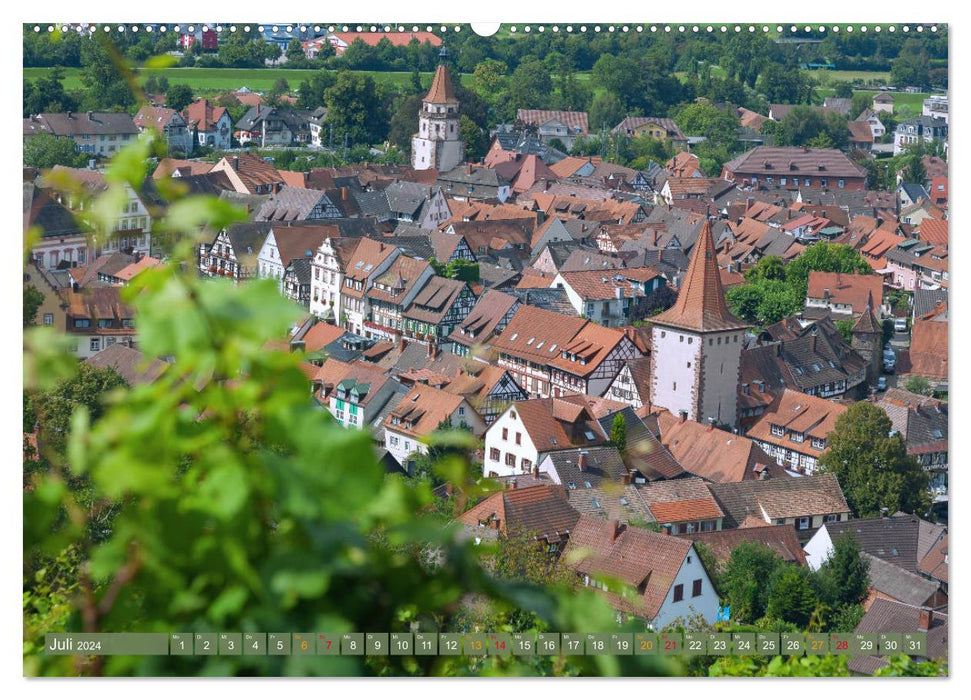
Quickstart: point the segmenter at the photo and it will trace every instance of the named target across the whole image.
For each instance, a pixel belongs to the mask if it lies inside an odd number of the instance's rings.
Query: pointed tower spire
[[[882,329],[873,311],[874,304],[873,299],[872,290],[868,292],[868,299],[865,309],[851,329],[851,333],[878,334],[882,334]]]
[[[695,245],[689,265],[674,306],[650,320],[656,325],[665,325],[699,332],[720,331],[745,328],[749,325],[734,316],[728,309],[718,267],[710,220],[706,220]]]
[[[440,62],[437,68],[429,91],[423,101],[427,103],[440,104],[458,103],[451,80],[449,71],[445,61],[447,57],[447,51],[443,45],[440,55]]]

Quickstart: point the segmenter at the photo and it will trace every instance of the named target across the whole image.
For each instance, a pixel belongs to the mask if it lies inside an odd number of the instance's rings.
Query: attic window
[[[550,346],[549,351],[551,353],[553,353],[555,350],[557,346],[558,345],[554,343],[554,344]]]
[[[358,269],[362,268],[364,264],[364,262],[362,261],[358,261],[355,266]]]
[[[366,271],[370,271],[373,269],[373,265],[371,264],[367,264],[364,269]]]
[[[593,508],[598,509],[602,507],[599,501],[595,498],[592,499],[592,504]]]
[[[595,434],[592,431],[588,430],[584,432],[585,436],[588,441],[594,441],[596,438]]]
[[[537,343],[536,348],[537,350],[541,348],[543,345],[545,341],[541,341]]]
[[[939,439],[943,438],[943,435],[941,430],[936,428],[933,431],[933,435],[934,437]]]
[[[571,481],[567,484],[569,489],[575,489],[576,487],[575,483]]]
[[[518,335],[518,333],[514,333],[509,340],[514,341],[517,339]]]
[[[535,339],[535,337],[530,337],[526,344],[531,346]]]
[[[623,497],[619,499],[620,506],[621,505],[626,507],[627,505],[628,507],[628,502],[626,498]]]

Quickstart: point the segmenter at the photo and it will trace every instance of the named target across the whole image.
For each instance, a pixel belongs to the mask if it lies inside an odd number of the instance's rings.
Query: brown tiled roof
[[[945,534],[918,563],[917,567],[918,571],[934,579],[948,584],[948,566],[949,562],[948,549],[948,536]]]
[[[214,164],[202,161],[183,160],[172,158],[163,158],[154,171],[152,177],[154,179],[159,179],[168,175],[178,172],[180,176],[188,176],[203,175],[209,172],[212,168]]]
[[[818,457],[824,450],[813,447],[811,437],[825,439],[834,428],[837,420],[847,410],[845,406],[821,397],[813,396],[786,388],[751,428],[746,433],[747,437]],[[805,434],[804,441],[799,444],[790,440],[787,432],[791,431]],[[782,437],[771,434],[771,425],[783,426],[787,434]]]
[[[671,173],[673,177],[691,177],[697,172],[701,173],[700,162],[697,156],[686,151],[682,151],[676,155],[665,164],[665,169]]]
[[[948,322],[918,319],[913,323],[910,351],[911,373],[930,379],[947,380],[948,376]]]
[[[534,186],[538,180],[551,180],[557,178],[557,174],[536,155],[530,154],[497,164],[493,167],[500,175],[511,183],[511,190],[515,193],[522,193]]]
[[[817,475],[793,478],[778,478],[730,483],[714,483],[709,485],[712,494],[734,522],[741,524],[749,514],[769,521],[815,515],[844,514],[850,511],[838,482],[833,474],[817,474]],[[845,523],[830,523],[826,526],[845,525]]]
[[[124,281],[129,281],[141,272],[147,269],[158,267],[164,263],[160,260],[149,256],[142,256],[139,260],[128,265],[115,273],[113,276]]]
[[[521,305],[516,311],[510,322],[493,344],[497,350],[543,364],[549,363],[579,332],[587,321],[531,306]]]
[[[874,306],[871,294],[868,298],[867,304],[860,316],[852,328],[852,332],[868,334],[877,334],[882,333],[882,329],[881,325],[873,313]]]
[[[754,470],[759,465],[766,465],[770,473],[783,479],[785,471],[775,465],[775,461],[750,439],[690,420],[682,421],[665,410],[658,413],[658,422],[661,432],[661,441],[686,471],[709,481],[725,483],[756,479],[758,475]]]
[[[565,344],[558,348],[547,361],[549,365],[578,376],[586,376],[594,373],[608,356],[626,337],[626,333],[622,329],[605,327],[592,322],[585,322],[580,330]],[[569,354],[565,359],[562,355],[563,351]],[[580,363],[585,360],[585,364]]]
[[[799,541],[794,527],[790,524],[778,525],[770,525],[759,519],[760,526],[756,527],[684,534],[679,537],[706,544],[721,565],[727,562],[735,548],[747,542],[756,542],[767,546],[787,562],[803,565],[807,564],[805,553]]]
[[[353,252],[347,255],[343,270],[345,277],[355,280],[362,281],[366,280],[372,275],[373,270],[397,250],[393,245],[369,238],[361,238]],[[359,292],[345,286],[341,288],[341,294],[346,293],[362,298],[364,291]]]
[[[921,608],[890,600],[878,598],[872,604],[855,629],[856,633],[872,634],[883,633],[910,633],[927,631],[927,645],[926,658],[948,661],[948,615],[940,612],[931,612],[929,629],[924,630],[920,629]],[[887,663],[879,656],[853,656],[847,664],[851,671],[870,675]]]
[[[23,119],[23,136],[28,136],[40,133],[45,133],[63,136],[137,134],[138,129],[130,115],[125,112],[68,112],[64,113],[43,113]]]
[[[550,170],[558,177],[562,178],[566,178],[570,177],[585,165],[589,163],[593,164],[595,158],[591,157],[569,156],[550,166]]]
[[[264,187],[268,185],[283,184],[283,179],[273,165],[253,154],[242,153],[238,156],[224,157],[221,162],[227,163],[230,169],[234,170],[236,174],[250,193],[255,193],[257,187]]]
[[[877,308],[883,304],[883,278],[878,275],[866,275],[829,272],[822,272],[813,270],[809,273],[807,297],[814,299],[829,299],[832,303],[849,304],[852,308],[854,314],[860,313],[866,306],[869,294]]]
[[[511,488],[493,494],[457,518],[459,522],[472,527],[493,522],[498,519],[499,530],[505,533],[534,533],[555,542],[568,537],[581,515],[569,505],[564,487],[551,485],[538,485],[522,488]]]
[[[218,106],[208,100],[203,98],[188,105],[183,112],[183,116],[190,128],[194,127],[201,132],[207,132],[215,129],[218,122],[226,111],[225,107]]]
[[[120,374],[130,386],[154,382],[164,371],[168,367],[167,363],[160,360],[149,360],[138,350],[116,342],[84,361],[88,364],[95,367],[110,367]]]
[[[586,136],[588,132],[588,112],[545,110],[517,109],[516,120],[528,124],[540,126],[552,120],[558,121],[566,126],[571,130]]]
[[[333,35],[349,45],[356,40],[360,40],[370,46],[377,47],[381,40],[387,39],[393,46],[407,47],[413,39],[422,44],[428,43],[436,47],[442,45],[442,39],[433,32],[423,31],[394,32],[396,31],[384,32],[378,31],[374,32],[364,31],[362,32],[334,32]]]
[[[457,395],[425,385],[417,385],[407,393],[385,419],[382,425],[386,429],[420,438],[426,437],[435,431],[443,420],[448,419],[464,400],[463,396]],[[395,425],[395,420],[401,421]]]
[[[694,247],[691,260],[674,306],[651,319],[653,324],[703,332],[746,328],[747,324],[732,315],[728,308],[720,278],[710,221],[706,221],[702,228],[699,238]]]
[[[585,397],[580,395],[514,402],[513,406],[523,423],[535,448],[539,453],[573,448],[600,445],[606,442],[607,438],[590,410],[585,404]],[[585,436],[588,431],[595,437],[591,440]]]
[[[871,143],[874,141],[871,128],[868,122],[862,121],[849,121],[847,124],[850,134],[849,141],[853,143]]]
[[[899,566],[867,553],[860,554],[869,564],[869,575],[871,591],[899,602],[915,605],[924,605],[931,601],[940,590],[940,584],[906,570]]]
[[[136,114],[133,120],[137,127],[141,129],[151,128],[157,131],[163,130],[178,113],[174,109],[162,107],[143,105]]]
[[[948,221],[930,218],[925,218],[919,224],[917,230],[919,239],[935,246],[948,247]]]
[[[335,236],[334,231],[332,227],[316,226],[300,227],[274,226],[273,231],[279,254],[279,258],[286,267],[293,259],[308,258],[312,259],[325,238]]]
[[[753,174],[757,176],[800,175],[813,175],[836,178],[844,177],[863,178],[868,173],[864,167],[855,163],[839,150],[815,148],[758,146],[724,164],[723,172],[730,173],[734,176],[738,174]]]
[[[133,335],[133,328],[120,328],[120,319],[135,318],[134,309],[120,299],[120,287],[110,286],[107,287],[96,287],[79,292],[67,291],[61,293],[67,305],[67,314],[69,319],[84,318],[91,319],[92,323],[90,328],[82,329],[85,333]],[[99,328],[95,320],[109,319],[115,322],[116,328]],[[67,330],[74,331],[73,326],[69,321]]]
[[[424,102],[442,104],[449,103],[458,104],[448,68],[444,63],[440,63],[436,69],[430,89],[424,98]]]
[[[404,313],[405,317],[423,322],[436,324],[441,322],[468,284],[464,281],[445,278],[436,275],[429,278],[415,297],[412,303]]]
[[[687,555],[692,548],[692,543],[683,539],[628,526],[621,525],[583,514],[575,524],[562,558],[568,567],[581,574],[587,574],[594,578],[603,577],[617,579],[623,583],[636,588],[644,587],[643,594],[632,599],[623,597],[617,593],[607,595],[613,606],[623,606],[629,612],[649,620],[656,617]]]
[[[306,333],[303,339],[306,352],[316,352],[343,336],[347,331],[343,328],[324,322],[318,322]]]
[[[650,506],[651,511],[657,521],[661,523],[672,523],[721,518],[724,514],[712,497],[662,503],[655,503]]]
[[[465,345],[478,344],[488,341],[491,335],[508,312],[518,301],[515,297],[495,290],[488,290],[479,299],[466,317],[457,326],[449,338]]]
[[[645,296],[640,287],[631,281],[639,282],[648,281],[641,278],[643,274],[632,275],[632,268],[612,271],[591,270],[572,272],[561,272],[562,277],[568,286],[576,292],[582,300],[608,300],[616,298],[616,290],[620,288],[622,297],[631,298]],[[654,268],[640,268],[649,273],[648,280],[660,275]]]
[[[403,255],[399,255],[392,263],[385,272],[375,279],[375,285],[364,293],[371,301],[378,300],[400,304],[403,298],[410,292],[426,270],[431,266],[428,261],[420,260]],[[394,295],[391,290],[377,289],[379,283],[400,290]]]

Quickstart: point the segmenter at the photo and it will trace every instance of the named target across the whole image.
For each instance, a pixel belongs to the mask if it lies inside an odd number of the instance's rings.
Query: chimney
[[[539,469],[539,465],[537,464],[532,467],[532,474],[534,478],[538,479],[540,474]]]
[[[615,542],[620,533],[623,531],[624,527],[617,519],[609,521],[610,529],[610,541],[611,543]]]
[[[87,118],[90,120],[94,119],[93,118],[93,112],[91,111],[87,111]]]
[[[750,197],[746,199],[746,210],[750,209],[754,204],[755,199]]]
[[[67,118],[69,119],[73,119],[74,117],[72,112],[68,110],[67,114]]]
[[[490,527],[498,531],[500,528],[500,521],[498,517],[493,517],[490,521]]]
[[[679,423],[682,423],[686,422],[687,418],[687,412],[688,411],[683,410],[679,411]]]
[[[407,346],[407,341],[403,336],[399,341],[399,351],[402,353]]]
[[[586,471],[587,465],[587,451],[580,451],[578,455],[577,464],[579,471],[583,472]]]
[[[342,201],[347,201],[348,199],[348,189],[345,185],[340,188],[340,197]]]
[[[232,163],[233,170],[238,170],[239,166],[239,157],[237,156],[233,156]]]
[[[918,626],[918,630],[924,632],[928,631],[930,627],[932,619],[932,612],[930,608],[922,607],[919,614]]]
[[[509,483],[509,488],[515,490],[517,487],[517,481],[516,479],[512,479]]]
[[[714,428],[716,420],[713,416],[708,419],[708,424],[707,431],[712,431]]]
[[[888,519],[888,508],[886,507],[882,507],[881,510],[881,517],[886,519],[887,517]]]
[[[473,167],[471,162],[470,161],[467,165],[467,174],[471,176],[473,173]]]
[[[816,351],[816,334],[811,334],[810,339],[810,345],[811,351],[815,353]]]

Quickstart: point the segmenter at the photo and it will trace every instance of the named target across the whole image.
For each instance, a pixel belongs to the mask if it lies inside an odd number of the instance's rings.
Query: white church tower
[[[465,156],[465,145],[460,136],[459,126],[460,122],[459,103],[455,96],[448,69],[445,64],[446,52],[443,46],[441,54],[442,60],[436,70],[430,90],[423,100],[422,110],[419,115],[419,131],[412,139],[412,167],[417,170],[438,169],[441,173],[453,169],[463,161]]]
[[[670,309],[652,318],[652,364],[650,401],[653,407],[667,409],[676,416],[683,413],[691,420],[736,426],[740,360],[748,325],[731,314],[726,302],[718,268],[710,221],[706,221],[698,238],[676,302]]]

